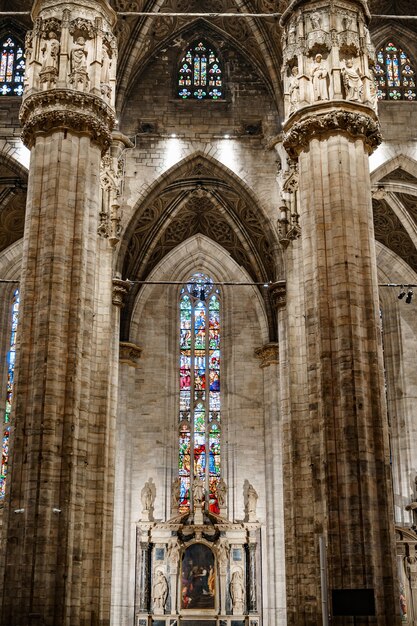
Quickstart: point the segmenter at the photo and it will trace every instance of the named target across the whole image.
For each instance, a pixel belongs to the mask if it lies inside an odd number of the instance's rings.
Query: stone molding
[[[56,89],[28,96],[23,102],[20,113],[20,120],[23,127],[22,140],[29,149],[33,146],[36,136],[60,128],[64,128],[80,133],[87,133],[91,139],[99,144],[103,153],[110,147],[112,140],[111,132],[115,122],[115,117],[112,108],[99,97],[77,91],[64,89],[60,90]]]
[[[112,303],[116,306],[121,308],[124,306],[126,297],[131,289],[132,284],[130,281],[126,281],[118,278],[113,278],[113,284]]]
[[[120,342],[119,347],[119,362],[127,364],[134,367],[138,367],[138,363],[143,351],[139,346],[133,343],[129,342]]]
[[[382,137],[379,122],[370,115],[364,112],[360,112],[350,111],[343,108],[338,108],[330,111],[326,111],[322,113],[314,112],[304,119],[288,125],[288,131],[284,134],[283,146],[292,158],[297,158],[302,151],[308,149],[310,143],[313,138],[324,138],[339,132],[346,134],[354,139],[362,138],[370,155],[382,142]]]
[[[256,356],[260,361],[259,366],[261,369],[267,367],[272,364],[279,364],[279,344],[276,342],[270,342],[254,350]]]

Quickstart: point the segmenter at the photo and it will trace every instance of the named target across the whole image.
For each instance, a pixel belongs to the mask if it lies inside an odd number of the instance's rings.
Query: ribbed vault
[[[179,168],[176,176],[172,173],[167,181],[154,189],[147,201],[139,206],[129,227],[122,247],[123,251],[122,275],[126,279],[143,281],[165,256],[183,242],[197,234],[201,234],[221,245],[238,265],[242,266],[254,282],[273,282],[277,277],[277,261],[273,252],[273,236],[266,218],[246,189],[237,187],[237,182],[226,175],[224,171],[200,156]],[[122,336],[127,337],[130,315],[139,286],[135,284],[123,313]],[[269,301],[266,302],[270,326],[271,339],[276,334],[274,318]]]

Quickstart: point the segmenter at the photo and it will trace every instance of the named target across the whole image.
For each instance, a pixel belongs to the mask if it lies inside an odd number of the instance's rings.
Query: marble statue
[[[87,56],[87,52],[85,48],[85,38],[79,36],[76,41],[74,47],[71,52],[71,72],[81,72],[83,73],[87,71],[87,64],[86,60]]]
[[[346,99],[350,101],[358,101],[360,98],[362,87],[362,82],[361,77],[358,72],[353,66],[353,61],[349,58],[346,62],[345,67],[342,68],[342,72],[343,82],[345,88],[346,94]]]
[[[178,509],[180,503],[181,489],[181,479],[182,478],[178,477],[173,480],[171,490],[171,506],[173,510]]]
[[[202,502],[204,494],[204,481],[197,477],[194,479],[193,486],[193,493],[194,507],[198,506]]]
[[[251,522],[256,519],[256,510],[258,495],[252,484],[249,484],[247,492],[247,509],[248,518]]]
[[[152,588],[152,592],[153,606],[155,611],[162,611],[165,607],[166,602],[168,593],[168,584],[166,579],[162,571],[158,570],[155,575],[153,584]]]
[[[329,99],[327,80],[328,72],[326,63],[324,62],[321,54],[317,54],[315,57],[315,61],[313,66],[311,70],[311,74],[313,87],[313,91],[314,101],[325,100]]]
[[[151,486],[149,481],[147,481],[141,491],[141,496],[142,510],[143,514],[149,515],[152,510],[154,501],[154,494]]]
[[[41,49],[43,53],[43,57],[42,70],[53,69],[57,70],[58,66],[58,57],[59,49],[60,45],[55,33],[52,30],[48,35],[48,39],[44,43]]]
[[[294,112],[298,107],[300,99],[300,93],[298,71],[298,67],[296,66],[292,68],[290,77],[289,78],[289,94],[290,104],[289,113]]]
[[[233,573],[230,585],[230,594],[232,599],[233,609],[233,614],[243,614],[244,610],[244,589],[241,571],[237,570]]]
[[[221,477],[218,483],[217,488],[217,496],[219,505],[221,508],[225,506],[226,505],[226,501],[227,487],[225,482],[223,478]]]

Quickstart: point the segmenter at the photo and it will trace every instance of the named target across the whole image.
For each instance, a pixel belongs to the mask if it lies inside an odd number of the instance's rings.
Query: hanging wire
[[[116,11],[117,15],[122,16],[167,17],[174,17],[178,16],[187,17],[196,17],[215,18],[219,17],[246,18],[281,18],[283,14],[279,13],[228,13],[208,12],[204,13],[200,12],[150,12],[128,11]],[[417,15],[402,15],[372,14],[372,18],[384,19],[407,20],[417,20]],[[0,11],[0,16],[27,16],[31,15],[31,11]]]

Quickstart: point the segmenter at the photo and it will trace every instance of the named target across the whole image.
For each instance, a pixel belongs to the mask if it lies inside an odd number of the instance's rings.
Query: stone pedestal
[[[111,141],[114,112],[110,102],[101,98],[97,68],[101,64],[102,46],[115,42],[111,32],[116,16],[105,0],[88,0],[82,3],[59,0],[37,0],[32,15],[36,25],[26,40],[31,47],[27,87],[21,109],[24,142],[32,149],[31,156],[22,267],[20,325],[20,351],[17,356],[9,482],[5,513],[5,558],[1,565],[1,585],[5,592],[0,622],[9,626],[32,624],[76,624],[109,623],[113,475],[113,433],[114,413],[112,367],[117,372],[117,341],[112,341],[111,268],[107,254],[98,270],[100,249],[97,232],[100,205],[100,160]],[[89,80],[73,83],[69,77],[76,63],[77,44],[83,51],[80,63]],[[97,305],[109,312],[98,321]],[[95,287],[98,276],[103,283],[99,294]],[[15,515],[15,509],[23,509],[22,515]]]
[[[291,414],[286,415],[284,447],[286,480],[285,489],[288,625],[315,625],[322,622],[321,597],[331,600],[331,589],[373,589],[375,594],[376,617],[361,617],[361,624],[393,625],[400,622],[396,593],[393,516],[391,496],[387,417],[386,413],[368,157],[380,141],[379,128],[373,106],[364,87],[354,91],[355,76],[342,83],[342,76],[349,73],[351,62],[365,76],[370,53],[366,45],[366,5],[361,2],[322,2],[293,1],[281,21],[285,29],[284,58],[289,70],[296,65],[302,76],[298,100],[294,95],[284,126],[284,146],[293,160],[298,160],[298,206],[300,230],[300,265],[289,266],[295,273],[287,275],[287,284],[297,285],[297,293],[287,293],[288,306],[292,309],[291,297],[297,297],[305,321],[302,330],[297,319],[289,318],[285,333],[289,341],[306,342],[304,355],[306,395],[290,401]],[[326,573],[320,574],[319,536],[327,543]],[[289,362],[288,379],[299,380],[300,362]],[[347,624],[345,617],[333,617],[333,624]],[[289,345],[288,354],[294,354],[293,346]]]

